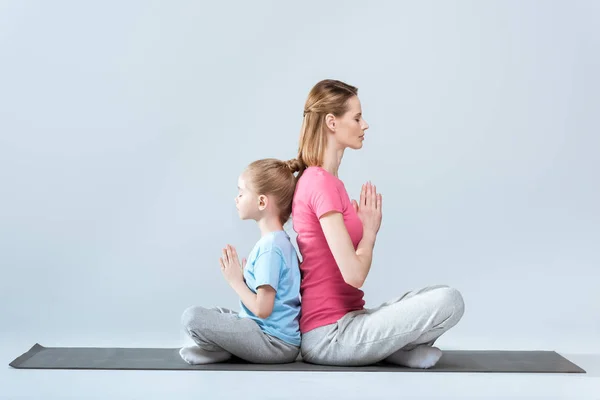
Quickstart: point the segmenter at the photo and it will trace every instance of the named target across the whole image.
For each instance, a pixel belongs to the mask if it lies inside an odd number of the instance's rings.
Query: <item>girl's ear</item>
[[[260,195],[258,199],[258,206],[261,211],[265,210],[268,204],[268,200],[267,196],[263,195]]]

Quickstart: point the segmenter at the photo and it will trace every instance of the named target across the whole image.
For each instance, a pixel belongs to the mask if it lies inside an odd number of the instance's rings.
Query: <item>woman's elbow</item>
[[[349,285],[357,289],[359,289],[364,285],[365,279],[366,278],[355,276],[344,276],[344,281]]]

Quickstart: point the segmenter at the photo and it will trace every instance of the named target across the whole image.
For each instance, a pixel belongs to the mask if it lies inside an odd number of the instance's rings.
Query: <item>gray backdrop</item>
[[[597,1],[540,1],[284,2],[109,1],[97,2],[59,1],[46,2],[0,1],[0,331],[3,338],[47,345],[177,346],[183,342],[179,315],[189,305],[238,307],[236,296],[221,277],[218,261],[221,248],[229,242],[247,254],[259,236],[254,222],[238,220],[234,204],[238,174],[251,161],[262,157],[294,158],[304,103],[310,87],[322,78],[337,78],[357,86],[369,128],[362,151],[346,153],[340,174],[353,198],[364,181],[371,179],[384,195],[384,215],[371,273],[365,285],[367,306],[373,306],[413,288],[443,283],[457,287],[464,295],[467,310],[461,323],[437,342],[443,348],[496,349],[553,349],[570,352],[600,351],[600,303],[598,272],[600,265],[600,146],[598,112],[600,108],[600,7]]]

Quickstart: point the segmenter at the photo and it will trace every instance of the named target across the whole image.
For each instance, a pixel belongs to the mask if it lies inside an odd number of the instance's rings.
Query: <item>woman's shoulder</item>
[[[312,190],[322,190],[323,186],[328,187],[337,187],[341,182],[339,179],[323,168],[318,166],[310,166],[304,171],[298,181],[297,185],[305,189]]]

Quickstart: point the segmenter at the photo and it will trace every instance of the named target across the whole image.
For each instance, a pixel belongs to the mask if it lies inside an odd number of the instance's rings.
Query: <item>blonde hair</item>
[[[293,159],[288,161],[284,161],[273,158],[267,158],[252,162],[246,169],[249,180],[249,184],[254,191],[261,195],[273,196],[276,205],[279,212],[279,218],[282,225],[286,223],[290,216],[292,211],[292,202],[296,186],[297,178],[294,174],[302,169],[302,164],[299,160]]]
[[[326,79],[317,83],[310,91],[305,103],[304,112],[304,117],[301,129],[299,143],[297,160],[301,163],[300,176],[304,169],[310,166],[322,166],[327,141],[327,137],[325,127],[325,116],[330,113],[339,118],[348,110],[347,101],[358,94],[358,88],[337,80]]]

